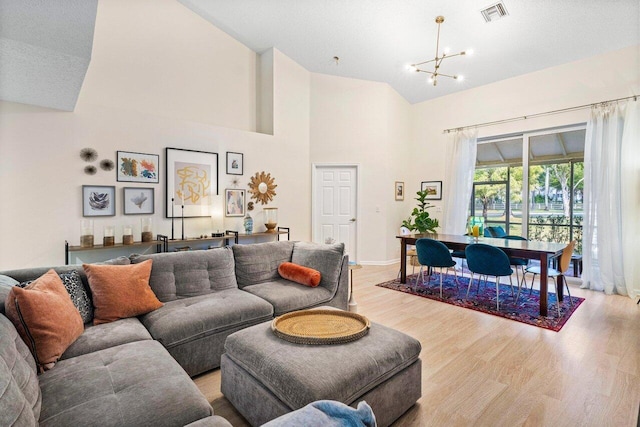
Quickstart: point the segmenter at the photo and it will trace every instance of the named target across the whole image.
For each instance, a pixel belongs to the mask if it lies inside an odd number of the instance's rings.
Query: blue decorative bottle
[[[251,216],[250,216],[248,212],[244,218],[244,226],[246,234],[251,234],[253,230],[253,220]]]

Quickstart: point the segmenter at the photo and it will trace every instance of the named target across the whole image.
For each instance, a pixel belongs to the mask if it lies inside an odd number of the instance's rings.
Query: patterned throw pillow
[[[94,316],[93,311],[93,306],[83,285],[80,277],[77,271],[73,270],[65,273],[58,273],[59,276],[74,305],[78,310],[84,323],[91,322]],[[24,288],[34,281],[33,280],[21,282],[18,286]]]
[[[66,273],[60,273],[59,275],[66,289],[69,294],[74,305],[79,311],[84,324],[93,320],[93,307],[91,302],[80,277],[77,271],[71,271]]]

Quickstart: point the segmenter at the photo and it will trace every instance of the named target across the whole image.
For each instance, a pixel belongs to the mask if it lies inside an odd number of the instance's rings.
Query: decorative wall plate
[[[275,189],[277,186],[274,182],[276,178],[272,178],[269,173],[262,172],[256,172],[256,174],[250,178],[249,186],[252,200],[254,199],[264,205],[273,200],[273,198],[276,194]]]

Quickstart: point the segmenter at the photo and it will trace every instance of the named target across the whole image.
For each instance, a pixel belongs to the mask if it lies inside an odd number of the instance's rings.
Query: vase
[[[278,208],[264,208],[265,225],[267,233],[275,233],[276,231],[275,229],[277,225],[278,219]]]
[[[141,221],[141,238],[142,242],[150,242],[153,240],[152,223],[152,219],[153,218],[150,217],[146,218],[142,218]]]
[[[94,243],[94,224],[93,220],[87,220],[83,219],[81,222],[81,227],[80,246],[84,248],[93,247]]]
[[[246,234],[251,234],[253,230],[253,218],[247,213],[245,217],[244,218],[244,226]]]
[[[133,226],[129,224],[124,226],[123,227],[123,234],[122,239],[123,245],[132,245],[134,242],[133,230]]]

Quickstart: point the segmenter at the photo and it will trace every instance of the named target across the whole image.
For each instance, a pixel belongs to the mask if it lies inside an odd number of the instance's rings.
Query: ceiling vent
[[[486,8],[481,11],[482,16],[486,22],[491,22],[499,19],[509,14],[508,13],[503,3],[499,2]]]

